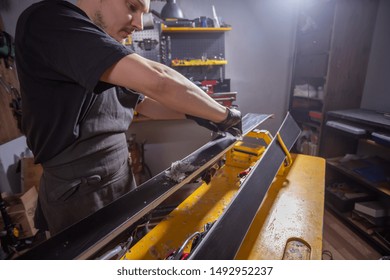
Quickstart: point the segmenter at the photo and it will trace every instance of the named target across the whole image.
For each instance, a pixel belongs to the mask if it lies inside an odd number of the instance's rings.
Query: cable
[[[322,260],[333,260],[333,256],[331,252],[332,251],[327,250],[323,250],[322,253]],[[324,259],[324,256],[327,256],[328,258],[329,259]]]

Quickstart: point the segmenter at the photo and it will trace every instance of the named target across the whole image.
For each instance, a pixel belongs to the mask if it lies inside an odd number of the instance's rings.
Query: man
[[[188,80],[167,66],[143,58],[119,43],[136,30],[142,30],[142,15],[149,10],[150,0],[79,0],[76,5],[60,0],[49,0],[34,4],[24,11],[18,21],[15,38],[16,60],[22,95],[23,111],[22,129],[26,135],[28,145],[34,154],[36,162],[42,164],[44,171],[41,179],[36,217],[36,227],[49,230],[51,234],[55,234],[104,206],[135,188],[134,180],[129,166],[125,132],[131,122],[134,108],[140,113],[151,118],[166,119],[189,118],[206,127],[215,130],[240,132],[241,116],[239,111],[223,107]]]

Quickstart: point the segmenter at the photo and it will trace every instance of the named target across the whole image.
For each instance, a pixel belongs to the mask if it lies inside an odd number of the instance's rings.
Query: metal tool
[[[110,260],[114,258],[116,255],[116,260],[118,260],[122,258],[130,248],[133,242],[133,238],[134,237],[130,236],[125,244],[121,244],[117,246],[111,250],[107,252],[101,256],[96,259],[98,260]]]
[[[11,85],[7,84],[4,80],[0,74],[0,83],[6,91],[6,92],[10,94],[11,98],[11,103],[9,104],[13,111],[14,115],[17,120],[18,127],[20,130],[21,126],[22,105],[21,103],[22,102],[20,93],[19,92],[16,88]]]
[[[184,242],[179,249],[175,251],[166,258],[168,260],[184,260],[188,258],[194,250],[207,234],[212,227],[214,225],[215,221],[211,223],[207,223],[204,227],[204,228],[203,232],[196,232],[190,235]],[[192,241],[190,252],[186,253],[184,253],[184,249],[186,248],[190,241]]]

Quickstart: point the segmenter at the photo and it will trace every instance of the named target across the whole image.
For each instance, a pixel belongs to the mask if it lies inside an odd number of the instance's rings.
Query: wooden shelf
[[[318,129],[320,128],[322,124],[322,120],[316,119],[311,118],[310,113],[310,111],[317,111],[314,109],[315,110],[308,108],[298,108],[292,107],[291,109],[290,107],[290,112],[294,118],[296,122],[300,123],[300,124],[309,126],[314,127]]]
[[[323,99],[310,97],[301,96],[297,96],[293,95],[293,98],[300,98],[305,99],[318,101],[323,102]]]
[[[301,122],[299,123],[303,126],[306,126],[314,128],[318,130],[320,129],[321,125],[321,123],[320,122],[316,122],[312,121],[314,122]]]
[[[337,158],[327,159],[327,162],[328,166],[352,178],[358,182],[382,194],[384,194],[390,197],[390,184],[389,182],[379,183],[381,184],[371,182],[352,170],[349,169],[343,166],[339,163],[340,157]]]
[[[215,28],[207,27],[167,27],[164,25],[163,24],[161,28],[162,32],[205,32],[224,32],[232,30],[232,28],[230,27]]]

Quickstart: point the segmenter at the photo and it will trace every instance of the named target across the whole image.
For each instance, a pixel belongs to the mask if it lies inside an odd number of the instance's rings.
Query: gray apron
[[[86,118],[80,125],[79,139],[73,144],[48,162],[42,163],[43,169],[43,174],[41,178],[39,193],[39,201],[36,213],[35,222],[37,228],[49,230],[52,236],[57,233],[77,222],[134,189],[136,185],[131,170],[126,138],[122,127],[128,127],[132,120],[134,103],[129,106],[124,106],[114,88],[98,95]]]

